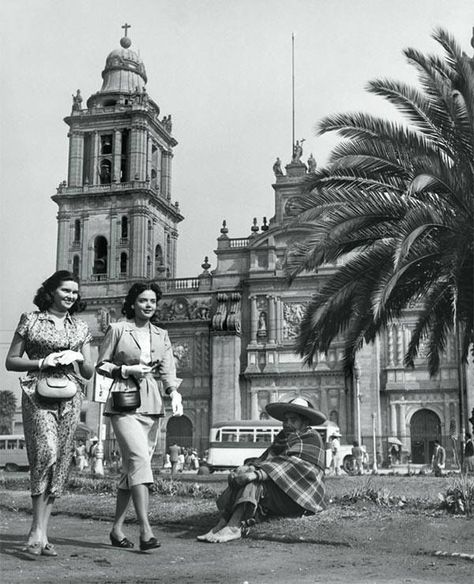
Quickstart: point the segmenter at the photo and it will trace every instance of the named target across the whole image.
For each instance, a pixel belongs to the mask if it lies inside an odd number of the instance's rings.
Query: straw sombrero
[[[271,403],[266,406],[266,410],[269,415],[274,418],[283,421],[284,414],[289,413],[295,413],[309,419],[311,425],[321,425],[327,420],[326,416],[321,412],[315,409],[309,401],[301,397],[297,397],[287,402],[281,402]]]

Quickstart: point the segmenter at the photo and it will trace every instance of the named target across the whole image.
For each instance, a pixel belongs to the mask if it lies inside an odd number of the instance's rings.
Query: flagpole
[[[292,33],[292,147],[291,151],[293,155],[293,150],[295,143],[295,85],[294,62],[294,33]]]

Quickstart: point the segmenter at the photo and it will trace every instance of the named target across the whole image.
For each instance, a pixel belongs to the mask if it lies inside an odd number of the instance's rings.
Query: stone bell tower
[[[171,201],[171,166],[174,147],[178,144],[172,135],[171,115],[160,116],[160,108],[146,92],[147,77],[144,65],[137,53],[130,48],[132,43],[127,33],[130,26],[125,24],[125,35],[120,41],[120,46],[108,55],[102,75],[102,88],[88,98],[85,109],[79,89],[73,97],[72,112],[65,120],[69,128],[69,156],[67,181],[60,184],[52,198],[58,205],[57,269],[70,269],[80,277],[82,296],[87,299],[89,305],[119,302],[134,281],[146,279],[174,278],[176,273],[177,225],[183,219],[178,204]]]

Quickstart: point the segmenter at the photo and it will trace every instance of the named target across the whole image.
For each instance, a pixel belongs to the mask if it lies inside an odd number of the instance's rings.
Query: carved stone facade
[[[172,437],[203,452],[207,446],[210,424],[238,418],[257,419],[265,417],[265,405],[271,401],[288,399],[300,395],[309,399],[340,427],[346,442],[357,437],[357,407],[360,411],[362,438],[370,451],[375,431],[379,456],[386,457],[389,435],[402,441],[404,456],[412,455],[414,462],[428,462],[433,439],[459,434],[459,396],[455,349],[450,342],[438,377],[430,379],[422,350],[414,371],[404,368],[403,355],[410,337],[416,306],[410,308],[400,322],[394,322],[373,345],[364,347],[360,354],[360,397],[357,402],[354,380],[344,375],[341,344],[336,343],[309,368],[294,351],[294,342],[307,303],[337,266],[327,264],[315,274],[303,274],[289,287],[283,268],[287,248],[312,230],[308,224],[293,225],[296,200],[300,197],[307,173],[315,170],[301,162],[302,146],[284,172],[278,162],[275,172],[273,217],[259,228],[257,220],[249,221],[250,235],[231,239],[225,220],[218,238],[213,272],[206,257],[199,277],[176,279],[177,225],[183,218],[176,203],[171,203],[171,161],[176,140],[171,136],[171,115],[161,119],[159,106],[146,94],[144,67],[137,55],[128,49],[113,51],[107,60],[102,89],[88,99],[86,110],[77,99],[70,116],[65,119],[70,128],[69,172],[67,183],[61,183],[54,198],[58,206],[58,268],[74,269],[81,277],[83,295],[88,303],[86,317],[97,347],[109,322],[121,318],[121,302],[132,282],[147,278],[156,279],[164,292],[156,316],[169,333],[173,344],[184,401],[184,417],[179,419],[166,416],[157,450],[163,452]],[[88,425],[97,424],[97,405],[87,401],[84,408]],[[468,410],[474,406],[472,368],[468,370]]]

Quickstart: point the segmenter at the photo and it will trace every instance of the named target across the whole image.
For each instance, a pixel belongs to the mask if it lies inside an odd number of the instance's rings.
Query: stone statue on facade
[[[82,108],[82,103],[83,99],[81,95],[79,88],[76,93],[76,95],[72,95],[73,103],[72,110],[75,111],[80,111]]]
[[[171,115],[167,115],[169,116],[164,116],[162,122],[167,132],[168,131],[170,134],[172,130],[172,120]]]
[[[279,157],[277,157],[276,160],[273,165],[273,170],[275,177],[282,176],[283,174],[283,172],[281,166],[281,161]]]
[[[258,323],[257,336],[266,336],[267,334],[267,315],[265,311],[261,311],[258,318]]]
[[[316,173],[317,164],[315,158],[314,158],[312,153],[311,153],[307,161],[308,171],[308,173],[312,174]]]
[[[295,164],[302,164],[301,159],[301,158],[303,154],[303,143],[306,139],[302,139],[299,141],[297,140],[295,145],[293,146],[293,150],[292,163]]]

